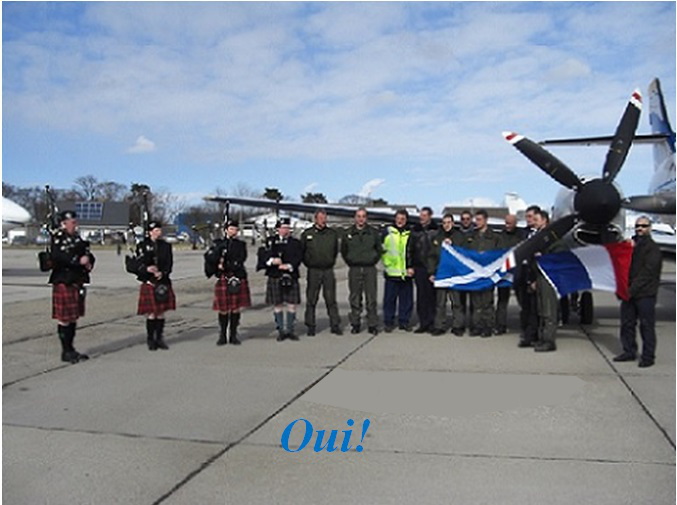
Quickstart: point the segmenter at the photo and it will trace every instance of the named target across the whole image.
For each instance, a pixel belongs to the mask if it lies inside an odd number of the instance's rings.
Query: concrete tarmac
[[[619,352],[619,304],[611,294],[595,293],[596,323],[583,329],[575,322],[558,330],[557,353],[540,353],[517,347],[517,307],[511,299],[509,334],[490,338],[421,335],[403,332],[350,335],[347,319],[347,269],[337,267],[338,291],[345,335],[330,335],[324,303],[318,303],[318,335],[306,338],[302,322],[304,305],[299,308],[297,326],[300,342],[276,342],[272,314],[264,304],[265,278],[253,268],[254,249],[250,247],[249,270],[253,307],[242,315],[241,346],[216,347],[217,317],[211,309],[213,282],[202,275],[202,251],[175,250],[174,284],[179,307],[167,315],[166,339],[171,350],[151,352],[146,348],[144,319],[135,315],[138,283],[122,270],[123,259],[110,250],[96,250],[97,262],[88,294],[86,315],[79,321],[75,347],[92,358],[76,365],[62,364],[46,274],[38,272],[34,250],[3,249],[3,502],[10,504],[315,504],[319,503],[516,504],[675,504],[675,262],[667,262],[659,299],[657,364],[640,370],[635,363],[615,363],[610,359]],[[299,451],[309,425],[307,444]]]

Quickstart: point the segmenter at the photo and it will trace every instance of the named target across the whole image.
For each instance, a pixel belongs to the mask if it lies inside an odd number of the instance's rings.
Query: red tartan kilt
[[[251,306],[251,301],[250,292],[247,279],[241,279],[240,291],[236,294],[228,293],[227,286],[227,282],[224,278],[220,278],[215,285],[213,306],[213,310],[224,312],[230,312],[249,307]]]
[[[53,284],[52,301],[52,318],[64,322],[73,322],[85,314],[85,307],[84,298],[81,298],[79,292],[81,286],[75,285],[68,285],[61,283]]]
[[[167,301],[162,303],[156,302],[154,294],[154,286],[149,283],[145,282],[140,285],[137,313],[138,315],[147,314],[160,314],[170,310],[176,310],[176,304],[175,295],[171,286],[169,286],[169,296]]]

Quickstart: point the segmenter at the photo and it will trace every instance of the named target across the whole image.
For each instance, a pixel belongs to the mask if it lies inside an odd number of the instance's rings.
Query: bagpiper
[[[146,316],[147,343],[149,350],[153,351],[159,349],[167,350],[169,346],[164,342],[163,335],[165,322],[164,315],[166,311],[176,310],[176,301],[170,278],[173,264],[172,246],[162,238],[162,226],[160,222],[154,220],[147,223],[147,237],[137,245],[136,254],[139,264],[137,279],[141,282],[139,294],[137,314]]]
[[[217,280],[214,292],[213,310],[218,311],[220,333],[217,343],[218,347],[229,343],[240,346],[241,342],[237,336],[237,330],[241,315],[241,310],[251,306],[251,299],[245,266],[247,255],[247,250],[245,242],[237,238],[239,230],[239,222],[235,220],[229,220],[224,223],[226,234],[225,239],[217,239],[205,254],[205,272],[208,277],[215,276]],[[228,335],[228,326],[231,330]]]
[[[301,242],[297,239],[291,236],[290,218],[280,218],[276,224],[277,235],[267,238],[264,246],[259,249],[258,256],[257,270],[265,269],[267,279],[266,296],[265,300],[267,304],[273,305],[273,311],[278,333],[277,341],[290,340],[298,342],[299,338],[294,334],[294,325],[297,305],[301,302],[299,282],[299,270],[303,257],[303,250]]]
[[[94,266],[95,259],[89,248],[89,243],[81,238],[77,231],[77,214],[73,211],[64,211],[59,214],[60,228],[52,237],[51,254],[52,272],[48,281],[52,286],[52,318],[57,320],[58,325],[57,329],[62,348],[61,361],[75,363],[88,359],[88,355],[79,353],[73,346],[78,318],[85,315],[85,289],[84,285],[90,283],[90,273]]]

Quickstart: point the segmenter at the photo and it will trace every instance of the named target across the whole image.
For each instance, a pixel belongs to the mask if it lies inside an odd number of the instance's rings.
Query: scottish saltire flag
[[[481,252],[453,246],[443,243],[441,250],[441,257],[435,277],[434,286],[438,288],[451,288],[462,291],[477,291],[489,289],[495,285],[504,286],[511,286],[512,276],[505,269],[506,260],[511,250],[503,249]]]
[[[623,300],[629,300],[628,285],[629,270],[632,257],[633,246],[631,241],[611,244],[586,246],[562,252],[542,255],[536,258],[539,268],[549,282],[555,289],[560,297],[577,291],[595,289],[614,292]]]

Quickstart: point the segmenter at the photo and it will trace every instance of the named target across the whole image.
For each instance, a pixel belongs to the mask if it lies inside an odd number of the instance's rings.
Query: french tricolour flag
[[[628,279],[633,247],[631,241],[611,244],[594,245],[578,248],[563,252],[542,255],[537,258],[538,266],[549,282],[555,289],[560,297],[578,291],[593,289],[615,292],[621,299],[628,300]]]

